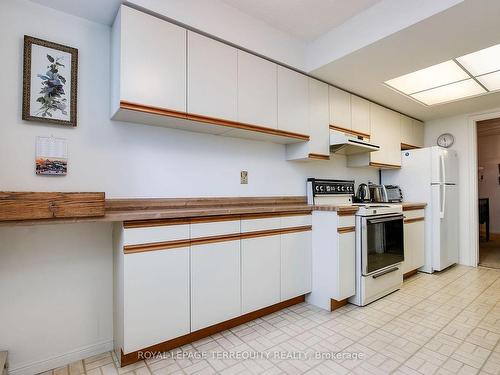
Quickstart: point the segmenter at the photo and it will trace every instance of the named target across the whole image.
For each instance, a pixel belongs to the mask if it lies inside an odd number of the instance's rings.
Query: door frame
[[[468,210],[469,228],[476,228],[470,232],[470,239],[469,248],[471,249],[470,254],[470,265],[477,267],[479,262],[479,218],[478,201],[479,197],[478,188],[478,160],[477,123],[479,121],[487,120],[500,117],[500,109],[496,109],[485,113],[476,114],[469,116],[467,120],[468,156],[467,160],[468,166],[468,185],[465,187],[469,190],[466,196],[470,197]]]

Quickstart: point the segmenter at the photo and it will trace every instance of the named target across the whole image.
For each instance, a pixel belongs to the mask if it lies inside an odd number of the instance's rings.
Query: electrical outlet
[[[241,171],[240,174],[240,184],[248,184],[248,171]]]

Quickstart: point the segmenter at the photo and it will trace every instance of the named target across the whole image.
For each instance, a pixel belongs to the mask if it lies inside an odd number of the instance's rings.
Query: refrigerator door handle
[[[446,197],[446,185],[442,184],[440,184],[440,218],[443,219],[444,219],[445,215]]]
[[[446,184],[446,173],[445,162],[445,158],[443,154],[440,154],[441,170],[441,174],[442,174],[441,178],[442,178],[440,182],[444,184],[445,182]]]

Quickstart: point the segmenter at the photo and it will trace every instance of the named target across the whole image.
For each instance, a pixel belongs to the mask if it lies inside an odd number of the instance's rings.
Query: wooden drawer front
[[[418,218],[422,218],[425,216],[425,212],[422,208],[418,210],[404,211],[404,214],[405,220]]]
[[[281,218],[278,216],[274,217],[254,219],[245,219],[241,221],[241,233],[260,231],[268,230],[279,229],[281,225]]]
[[[220,221],[216,222],[196,223],[191,224],[191,239],[206,237],[220,236],[225,235],[232,234],[236,234],[240,233],[240,220],[235,220],[233,221]]]
[[[281,217],[281,228],[288,228],[295,227],[308,226],[312,225],[312,216],[310,215],[297,215],[293,216],[285,216]]]
[[[355,226],[355,216],[353,215],[351,216],[339,216],[338,219],[338,227],[340,228],[347,227],[351,227]]]
[[[150,243],[189,239],[189,224],[180,224],[182,225],[159,226],[155,227],[133,228],[124,229],[124,246],[130,245],[145,244]]]

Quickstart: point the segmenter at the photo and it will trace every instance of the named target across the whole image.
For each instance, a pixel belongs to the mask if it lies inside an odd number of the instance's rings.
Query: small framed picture
[[[77,84],[78,50],[70,47],[24,35],[23,97],[22,120],[44,122],[61,125],[72,126],[77,126]]]
[[[62,138],[56,138],[52,137],[36,137],[36,150],[35,171],[37,175],[65,176],[67,174],[68,158],[68,147],[67,140]]]

